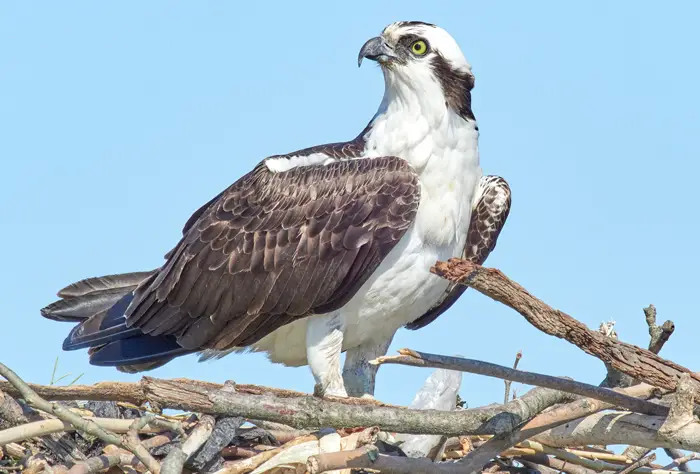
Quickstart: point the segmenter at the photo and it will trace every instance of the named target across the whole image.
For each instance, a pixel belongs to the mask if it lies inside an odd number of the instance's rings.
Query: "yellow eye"
[[[411,45],[411,51],[415,54],[421,56],[427,53],[427,47],[426,43],[422,40],[418,40]]]

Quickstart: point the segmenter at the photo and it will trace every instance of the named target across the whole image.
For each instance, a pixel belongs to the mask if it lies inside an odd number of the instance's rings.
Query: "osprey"
[[[430,323],[454,303],[464,290],[429,272],[434,262],[461,255],[482,264],[494,246],[510,209],[510,190],[503,178],[482,175],[479,161],[477,124],[471,108],[472,71],[455,40],[443,29],[424,22],[396,22],[362,45],[357,65],[365,58],[378,62],[386,80],[383,100],[369,124],[351,141],[316,146],[262,160],[253,169],[196,211],[186,223],[180,240],[166,256],[163,265],[154,271],[105,276],[78,281],[58,292],[59,300],[40,310],[48,319],[77,322],[63,343],[63,350],[89,348],[90,364],[132,372],[146,371],[188,353],[201,353],[204,359],[247,350],[266,352],[272,361],[292,366],[309,365],[316,382],[316,393],[338,396],[373,395],[376,369],[366,362],[385,353],[394,334],[403,325],[415,330]],[[340,353],[347,351],[345,369],[340,371]]]

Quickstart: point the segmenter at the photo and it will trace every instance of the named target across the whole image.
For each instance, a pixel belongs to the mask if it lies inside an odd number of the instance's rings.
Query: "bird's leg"
[[[344,317],[337,312],[330,314],[310,317],[307,326],[306,341],[307,361],[316,382],[314,394],[320,396],[328,395],[338,397],[347,397],[340,370],[340,360],[345,324]]]
[[[381,342],[371,341],[347,350],[343,373],[344,384],[349,396],[355,397],[370,398],[374,398],[375,382],[376,376],[379,366],[369,364],[369,361],[386,354],[393,338],[393,334],[388,338]]]

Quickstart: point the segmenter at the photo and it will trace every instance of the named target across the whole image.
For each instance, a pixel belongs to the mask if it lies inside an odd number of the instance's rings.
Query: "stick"
[[[508,403],[510,396],[510,390],[512,382],[511,380],[506,380],[504,381],[505,385],[504,404]],[[513,369],[516,370],[520,361],[522,357],[522,351],[518,351],[513,365]]]
[[[87,420],[56,403],[49,403],[38,395],[15,373],[0,362],[0,374],[5,378],[15,387],[30,406],[34,408],[39,409],[51,414],[64,421],[73,425],[77,429],[96,437],[108,443],[115,444],[135,454],[148,468],[154,474],[158,474],[160,470],[159,463],[140,445],[134,446],[126,439],[121,437],[114,433],[104,429],[92,421]]]
[[[410,349],[399,349],[400,356],[384,356],[369,362],[377,365],[385,363],[455,370],[511,380],[532,385],[541,386],[596,399],[610,403],[635,412],[662,416],[668,414],[668,408],[657,404],[631,397],[609,389],[567,379],[530,372],[520,371],[495,364],[475,360],[417,352]]]
[[[6,444],[20,441],[34,437],[65,431],[75,431],[76,427],[65,421],[58,419],[50,419],[27,423],[0,431],[0,446]],[[94,422],[98,426],[114,433],[127,433],[133,420],[126,419],[86,417],[83,419]],[[140,433],[155,433],[164,431],[165,427],[156,427],[151,424],[139,430]]]
[[[453,258],[446,262],[438,262],[430,271],[444,278],[473,288],[483,294],[512,308],[538,329],[550,335],[567,340],[589,354],[609,364],[614,368],[634,378],[655,386],[675,389],[678,376],[684,373],[690,373],[689,369],[673,362],[662,358],[650,351],[605,336],[599,332],[593,331],[580,322],[563,312],[555,309],[533,296],[517,283],[509,279],[499,270],[482,267],[463,259]],[[694,389],[700,396],[700,374],[691,374],[694,384]]]

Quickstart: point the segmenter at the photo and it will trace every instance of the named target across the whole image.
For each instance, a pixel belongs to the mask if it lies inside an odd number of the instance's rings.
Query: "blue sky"
[[[61,343],[71,326],[42,319],[38,312],[62,286],[85,277],[156,268],[193,211],[268,155],[354,137],[374,113],[384,91],[381,73],[372,63],[357,69],[356,56],[362,44],[394,20],[424,20],[443,26],[458,40],[477,77],[472,103],[481,131],[480,147],[483,171],[505,177],[513,189],[513,209],[496,250],[488,261],[542,299],[593,327],[612,318],[623,340],[645,346],[648,338],[641,308],[654,302],[662,319],[673,318],[678,329],[661,355],[698,369],[697,267],[696,177],[700,171],[700,94],[698,88],[699,2],[424,2],[402,0],[389,2],[354,1],[331,6],[326,2],[3,2],[0,6],[0,202],[3,256],[0,360],[31,382],[48,383],[55,356],[60,355],[60,372],[85,373],[81,381],[136,380],[140,377],[88,366],[85,352],[61,353]],[[524,350],[520,368],[597,383],[604,377],[604,365],[565,342],[539,333],[516,313],[471,290],[445,316],[419,332],[400,330],[391,347],[467,356],[510,365],[518,349]],[[292,369],[270,363],[261,355],[240,355],[200,365],[193,356],[177,360],[149,375],[253,383],[309,391],[313,381],[307,368]],[[392,403],[407,404],[428,375],[426,370],[388,365],[380,371],[376,396]],[[472,407],[500,400],[503,382],[466,374],[461,394]]]

